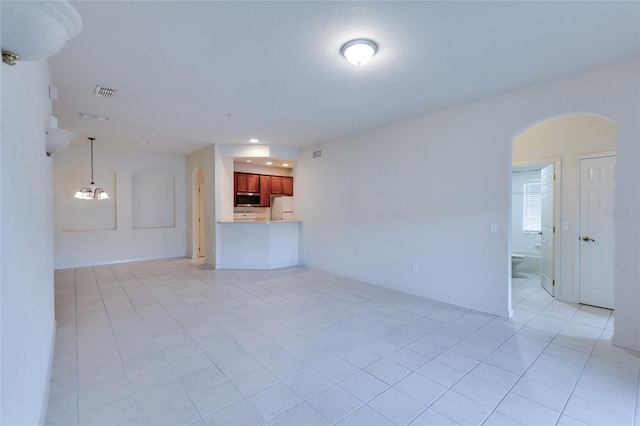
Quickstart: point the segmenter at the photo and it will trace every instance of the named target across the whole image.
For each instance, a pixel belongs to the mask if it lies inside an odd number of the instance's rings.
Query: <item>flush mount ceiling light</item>
[[[369,39],[354,39],[344,44],[340,51],[341,55],[347,59],[351,63],[357,66],[365,65],[377,52],[379,46],[373,41]]]
[[[48,58],[60,50],[68,40],[76,36],[82,28],[82,21],[80,16],[70,3],[66,1],[2,1],[1,32],[0,37],[3,63],[14,66],[18,60],[40,60]]]
[[[101,188],[96,188],[94,180],[93,155],[93,143],[96,138],[89,137],[91,144],[91,181],[89,187],[83,187],[73,196],[76,198],[86,200],[103,200],[109,198],[108,194]]]
[[[248,142],[253,143],[257,143],[260,141],[257,139],[253,138],[248,140],[250,141]]]

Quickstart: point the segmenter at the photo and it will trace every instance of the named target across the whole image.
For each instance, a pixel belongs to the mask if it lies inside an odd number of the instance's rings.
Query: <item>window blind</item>
[[[541,232],[541,179],[529,179],[524,182],[524,197],[523,220],[523,232],[528,233],[537,233]]]

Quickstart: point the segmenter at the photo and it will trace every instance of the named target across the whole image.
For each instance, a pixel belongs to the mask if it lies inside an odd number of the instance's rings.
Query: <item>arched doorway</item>
[[[193,217],[192,242],[193,240],[192,259],[203,259],[205,256],[205,205],[204,190],[205,186],[204,173],[201,168],[196,168],[193,173],[192,194],[193,205],[192,207]]]
[[[556,177],[554,183],[553,210],[550,217],[550,232],[553,254],[551,258],[552,284],[550,294],[557,299],[566,302],[590,304],[613,309],[613,258],[615,249],[613,243],[613,218],[606,217],[607,203],[613,203],[613,192],[598,195],[587,187],[596,181],[607,178],[611,184],[613,177],[611,157],[615,160],[617,129],[616,123],[600,116],[589,114],[571,114],[544,118],[526,127],[512,138],[512,161],[510,165],[511,177],[519,166],[532,165],[543,166],[552,163]],[[510,231],[510,254],[520,254],[535,258],[535,250],[527,252],[518,240],[524,233],[524,229],[516,229],[517,220],[512,217],[518,211],[514,204],[514,190],[519,189],[512,185],[509,206],[512,223]],[[514,284],[520,282],[518,278],[512,278],[510,287],[514,309],[523,297],[514,289]],[[596,225],[600,227],[601,241],[583,240],[585,235],[594,231]],[[603,262],[594,262],[598,251],[612,254]],[[591,298],[586,295],[595,289],[605,291]],[[601,199],[606,204],[594,205],[594,193]],[[539,262],[543,254],[544,244],[540,241],[538,254]],[[599,288],[606,283],[611,286],[607,289]],[[525,236],[535,241],[530,234]],[[519,249],[526,253],[518,253]]]

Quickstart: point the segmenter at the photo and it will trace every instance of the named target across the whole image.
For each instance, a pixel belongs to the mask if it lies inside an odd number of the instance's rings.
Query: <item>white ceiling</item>
[[[59,100],[53,104],[60,127],[78,133],[77,141],[93,135],[100,144],[187,155],[212,143],[246,143],[252,137],[264,142],[298,147],[314,144],[531,85],[551,79],[640,55],[640,2],[585,1],[439,2],[306,2],[120,1],[71,2],[83,18],[83,31],[50,60],[53,82],[59,91]],[[339,55],[340,48],[348,39],[367,37],[377,41],[380,50],[370,63],[358,69]],[[94,96],[95,85],[118,89],[117,95],[109,99]],[[79,111],[110,117],[108,122],[80,118]]]

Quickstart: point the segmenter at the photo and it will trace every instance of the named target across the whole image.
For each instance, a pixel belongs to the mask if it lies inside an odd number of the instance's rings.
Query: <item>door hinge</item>
[[[553,179],[555,182],[556,178],[556,173],[554,173],[553,175]]]
[[[553,229],[553,233],[557,232],[556,231],[556,227],[554,225]]]
[[[556,279],[552,280],[552,286],[555,287],[555,280]]]

